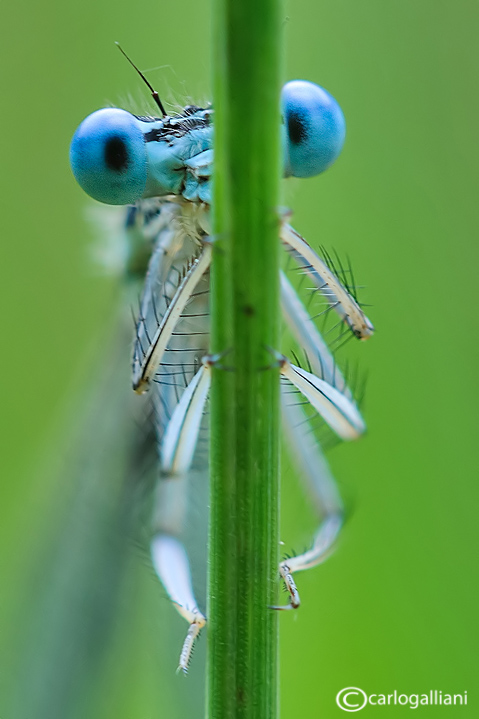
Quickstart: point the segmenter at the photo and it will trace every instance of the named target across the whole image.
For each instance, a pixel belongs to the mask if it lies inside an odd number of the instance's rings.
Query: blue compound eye
[[[95,112],[87,117],[78,128],[72,140],[70,151],[70,163],[76,179],[84,191],[99,202],[115,205],[132,204],[141,197],[145,189],[147,174],[147,157],[144,136],[136,118],[126,111],[114,108],[107,108]]]
[[[281,100],[284,123],[283,140],[283,151],[285,162],[285,176],[308,177],[314,176],[326,170],[337,158],[342,148],[345,137],[345,123],[343,114],[336,100],[324,89],[313,83],[296,79],[283,86]]]

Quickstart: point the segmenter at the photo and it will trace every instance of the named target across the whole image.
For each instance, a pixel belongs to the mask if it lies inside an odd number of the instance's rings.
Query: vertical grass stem
[[[214,83],[215,163],[213,208],[214,256],[212,271],[212,351],[221,357],[213,372],[211,399],[211,508],[209,554],[208,625],[208,719],[274,719],[277,715],[277,614],[268,607],[276,603],[278,580],[278,474],[279,374],[271,349],[279,346],[278,192],[280,175],[280,4],[275,0],[214,0]]]

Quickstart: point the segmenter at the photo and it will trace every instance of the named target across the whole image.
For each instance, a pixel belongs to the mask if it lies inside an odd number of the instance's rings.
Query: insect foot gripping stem
[[[282,561],[279,566],[279,572],[285,584],[286,589],[290,595],[290,599],[289,604],[277,606],[272,606],[271,609],[278,610],[287,610],[300,608],[300,597],[294,580],[287,561]]]

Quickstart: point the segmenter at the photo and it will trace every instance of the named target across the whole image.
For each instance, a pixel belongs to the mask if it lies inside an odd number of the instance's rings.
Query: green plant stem
[[[268,607],[277,603],[278,571],[278,475],[279,373],[271,348],[279,347],[279,288],[278,193],[280,174],[279,140],[280,40],[280,4],[275,0],[215,0],[213,9],[215,21],[214,82],[215,165],[213,211],[214,257],[212,269],[212,351],[220,355],[219,364],[213,368],[211,399],[211,504],[209,555],[207,716],[211,719],[274,719],[277,715],[277,614]]]

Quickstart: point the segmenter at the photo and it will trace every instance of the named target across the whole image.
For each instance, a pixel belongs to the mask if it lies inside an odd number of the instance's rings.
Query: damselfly
[[[207,620],[193,593],[188,555],[180,538],[184,517],[186,479],[193,468],[207,472],[207,456],[198,452],[198,442],[207,425],[206,408],[213,359],[209,354],[209,270],[213,247],[209,219],[213,165],[213,108],[190,105],[170,116],[143,74],[157,104],[162,117],[136,116],[122,109],[106,108],[93,113],[82,122],[73,138],[70,156],[75,177],[86,192],[101,203],[126,206],[123,223],[128,237],[127,270],[139,277],[147,268],[139,305],[133,351],[132,378],[134,391],[150,395],[158,452],[158,477],[152,525],[151,554],[156,572],[176,608],[190,625],[180,658],[180,668],[186,672],[195,639]],[[306,369],[276,352],[282,375],[282,412],[285,429],[313,498],[321,521],[309,551],[282,561],[278,569],[289,593],[289,603],[280,609],[298,608],[300,601],[292,573],[321,564],[331,552],[342,524],[343,504],[318,442],[308,426],[308,417],[296,397],[299,392],[341,440],[352,440],[364,433],[365,425],[357,405],[332,352],[285,273],[281,275],[282,312],[292,333],[303,348],[308,362]],[[340,154],[346,132],[340,106],[328,92],[313,83],[299,80],[286,83],[281,94],[284,176],[310,177],[325,171]],[[373,334],[373,327],[356,299],[351,269],[336,268],[326,252],[321,258],[283,218],[279,238],[301,272],[309,277],[315,294],[324,298],[325,313],[337,313],[341,331],[364,340]]]

